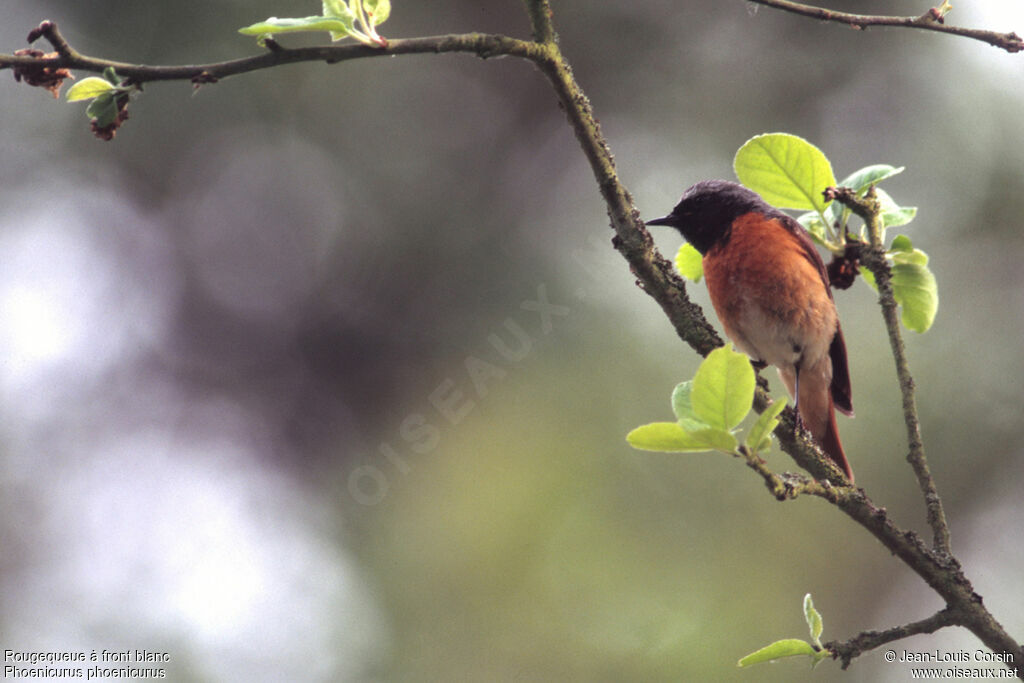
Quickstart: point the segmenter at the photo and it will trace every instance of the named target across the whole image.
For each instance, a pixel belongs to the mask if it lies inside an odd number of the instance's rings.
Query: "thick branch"
[[[956,560],[947,554],[929,549],[915,532],[901,530],[890,520],[885,509],[874,504],[864,491],[850,486],[834,486],[830,481],[843,481],[840,471],[830,472],[834,465],[818,451],[813,442],[806,440],[784,419],[775,433],[783,450],[790,454],[799,465],[813,474],[816,480],[792,473],[775,474],[756,458],[745,453],[748,466],[762,476],[768,489],[777,500],[784,501],[803,495],[815,496],[831,503],[874,536],[878,541],[923,579],[947,604],[942,616],[900,628],[921,628],[906,634],[930,632],[923,630],[925,626],[960,625],[968,628],[994,652],[1012,654],[1014,662],[1024,662],[1024,648],[1011,637],[983,606],[981,597],[976,593]],[[876,642],[874,632],[866,632],[835,648],[829,646],[847,666],[851,659],[868,650],[900,637],[892,629],[885,632],[890,638]],[[1018,673],[1024,678],[1024,667],[1018,667]],[[763,398],[759,389],[755,403]],[[938,624],[941,619],[949,623]]]
[[[829,192],[829,196],[842,203],[863,219],[867,227],[870,243],[861,256],[862,263],[874,274],[878,287],[880,303],[890,342],[902,395],[902,405],[908,440],[908,450],[907,459],[913,469],[926,503],[927,521],[933,532],[933,546],[936,551],[947,556],[951,555],[951,539],[941,500],[925,456],[916,404],[916,386],[910,372],[901,330],[897,304],[891,282],[892,276],[881,239],[882,228],[879,222],[880,208],[872,187],[863,198],[847,188],[838,188]]]
[[[1014,662],[1024,661],[1024,648],[1012,638],[984,607],[981,596],[976,593],[956,559],[930,551],[915,533],[901,530],[889,520],[886,510],[875,505],[862,490],[845,487],[823,486],[819,488],[808,489],[807,493],[818,496],[834,504],[873,535],[888,549],[923,579],[946,603],[951,614],[951,622],[967,627],[995,653],[1011,653]],[[1024,666],[1017,671],[1024,678]]]
[[[605,203],[614,233],[613,244],[628,261],[639,286],[658,302],[681,338],[703,356],[724,343],[705,318],[701,309],[688,298],[685,285],[672,266],[654,247],[653,241],[640,218],[631,196],[618,178],[613,158],[588,99],[574,79],[571,69],[561,53],[554,33],[542,27],[550,25],[550,8],[546,1],[524,0],[537,34],[548,36],[548,41],[542,45],[543,51],[534,61],[551,83],[580,145],[590,165]]]
[[[821,20],[841,23],[860,30],[875,26],[914,28],[950,34],[981,41],[1012,53],[1024,51],[1024,40],[1014,32],[1005,33],[947,25],[942,22],[942,16],[939,12],[931,10],[920,16],[897,16],[862,15],[830,10],[787,0],[750,0],[751,2]]]

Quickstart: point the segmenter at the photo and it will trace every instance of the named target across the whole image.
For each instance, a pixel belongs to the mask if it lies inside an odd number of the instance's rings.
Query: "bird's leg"
[[[800,396],[799,391],[800,365],[796,363],[794,374],[795,374],[794,389],[794,408],[796,412],[796,425],[798,430],[804,430],[805,428],[804,422],[799,407],[799,400]]]

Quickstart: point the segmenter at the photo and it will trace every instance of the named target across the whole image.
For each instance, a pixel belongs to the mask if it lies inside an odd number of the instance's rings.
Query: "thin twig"
[[[770,493],[779,501],[791,500],[803,494],[822,495],[822,488],[827,485],[801,474],[786,472],[779,474],[774,473],[759,456],[749,451],[745,446],[741,446],[738,452],[748,466],[762,477]]]
[[[135,64],[91,57],[80,54],[69,45],[59,31],[56,24],[48,21],[41,24],[29,37],[44,37],[56,48],[57,56],[43,59],[24,56],[0,54],[0,69],[19,66],[41,68],[49,67],[64,68],[100,73],[112,66],[118,74],[134,83],[175,80],[190,80],[198,78],[219,80],[223,78],[292,63],[318,61],[332,64],[353,59],[405,54],[440,53],[458,52],[475,54],[482,58],[505,56],[517,56],[536,61],[541,49],[536,43],[500,35],[473,33],[390,40],[387,47],[358,44],[332,45],[286,49],[275,43],[261,55],[213,63],[175,66],[159,66]]]
[[[549,0],[526,0],[526,8],[530,18],[534,40],[539,43],[549,43],[557,41],[557,36],[555,32],[552,17],[552,12]]]
[[[919,16],[907,16],[862,15],[836,11],[787,0],[748,0],[758,4],[824,21],[838,22],[859,30],[877,26],[913,28],[945,33],[981,41],[1011,53],[1015,53],[1024,50],[1024,39],[1014,32],[1002,33],[993,31],[948,25],[941,22],[942,15],[934,11],[929,11]]]
[[[828,190],[828,196],[842,203],[864,220],[870,240],[868,247],[862,251],[861,261],[874,274],[878,287],[880,303],[891,346],[902,396],[902,405],[908,440],[907,459],[913,469],[925,500],[927,520],[933,532],[933,548],[945,557],[951,556],[950,533],[940,498],[925,455],[916,403],[916,385],[910,372],[901,330],[897,303],[893,292],[891,268],[886,260],[879,217],[881,210],[872,186],[863,198],[847,188],[835,188]]]
[[[824,647],[833,653],[835,658],[840,659],[842,669],[848,668],[852,660],[864,653],[888,643],[915,635],[933,633],[941,628],[959,624],[958,613],[949,606],[929,617],[915,622],[881,631],[865,631],[845,642],[832,641],[825,643]]]

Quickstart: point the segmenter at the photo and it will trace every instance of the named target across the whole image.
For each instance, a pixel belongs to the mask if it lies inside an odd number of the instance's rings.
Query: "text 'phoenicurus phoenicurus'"
[[[796,403],[798,415],[823,450],[853,481],[853,475],[839,438],[834,409],[851,416],[853,412],[846,348],[824,264],[808,234],[793,218],[766,203],[758,194],[731,181],[707,180],[691,186],[668,216],[645,222],[649,225],[663,225],[677,228],[687,241],[702,254],[704,274],[712,303],[725,332],[737,347],[756,361],[776,366],[783,382]]]

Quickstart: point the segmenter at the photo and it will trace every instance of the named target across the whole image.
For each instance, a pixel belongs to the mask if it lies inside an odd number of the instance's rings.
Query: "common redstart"
[[[793,218],[766,203],[758,194],[733,182],[708,179],[690,187],[669,215],[645,222],[649,225],[663,225],[677,228],[686,240],[703,255],[703,268],[710,299],[727,336],[757,363],[774,365],[794,401],[800,418],[825,453],[843,470],[852,483],[854,478],[840,441],[835,416],[835,408],[852,417],[853,411],[846,348],[824,264],[807,232]]]

